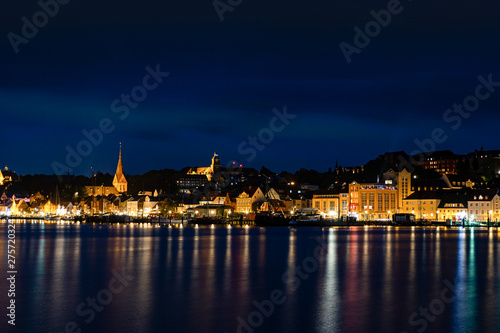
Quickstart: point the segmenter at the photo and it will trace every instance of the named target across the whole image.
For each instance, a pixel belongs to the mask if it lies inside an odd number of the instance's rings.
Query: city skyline
[[[343,160],[335,159],[331,165],[326,165],[319,169],[309,169],[302,166],[298,165],[297,169],[288,169],[284,167],[277,169],[272,168],[265,164],[260,166],[246,165],[234,159],[227,159],[223,156],[220,163],[222,167],[230,168],[252,168],[258,171],[263,167],[272,171],[278,174],[285,172],[295,173],[300,170],[312,170],[320,172],[326,172],[330,170],[334,170],[338,167],[347,168],[357,168],[386,155],[394,155],[395,160],[400,164],[401,168],[411,169],[415,166],[420,164],[427,160],[436,153],[439,154],[449,152],[457,159],[465,158],[470,159],[472,155],[479,154],[483,152],[494,153],[500,152],[500,149],[485,150],[482,146],[477,149],[461,154],[455,152],[448,149],[428,151],[425,152],[418,150],[416,155],[411,155],[404,151],[386,152],[382,152],[368,156],[361,156],[364,162],[357,165],[347,165],[340,163]],[[188,164],[178,161],[181,166],[177,168],[168,165],[155,169],[148,169],[147,167],[138,173],[133,173],[126,171],[128,163],[134,160],[132,156],[127,159],[127,148],[123,148],[125,157],[122,163],[122,143],[120,142],[117,152],[119,168],[123,174],[130,175],[140,175],[156,170],[168,170],[181,171],[185,169],[200,167],[206,165],[212,155],[221,156],[217,151],[213,151],[209,154],[205,155],[198,154],[196,160],[200,162],[196,164]],[[70,175],[91,177],[95,173],[100,173],[113,175],[116,171],[116,158],[113,154],[107,153],[108,158],[103,166],[99,165],[91,166],[87,172],[78,173],[70,172]],[[13,172],[20,176],[25,175],[67,175],[68,172],[58,173],[45,173],[41,172],[27,173],[23,173],[19,170],[11,167],[11,164],[7,164],[3,169]],[[500,174],[500,169],[494,172]],[[449,173],[443,170],[443,174]],[[146,159],[143,164],[147,165]]]

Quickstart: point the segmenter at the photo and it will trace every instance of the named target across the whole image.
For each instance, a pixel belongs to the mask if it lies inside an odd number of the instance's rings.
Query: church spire
[[[119,159],[116,172],[116,175],[122,175],[123,173],[122,156],[122,148],[121,143],[120,141],[119,155]]]
[[[123,172],[122,155],[121,147],[121,143],[120,141],[119,158],[118,163],[115,175],[113,181],[113,186],[117,189],[119,193],[122,193],[127,192],[127,185],[128,185],[127,181]]]

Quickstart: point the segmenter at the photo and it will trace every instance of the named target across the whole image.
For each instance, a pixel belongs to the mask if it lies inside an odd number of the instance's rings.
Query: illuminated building
[[[121,147],[120,143],[119,158],[118,163],[115,175],[111,186],[106,186],[102,184],[98,186],[94,185],[90,186],[85,186],[88,196],[104,196],[126,194],[128,187],[128,183],[123,172],[122,156]]]
[[[115,186],[106,186],[102,185],[100,186],[87,186],[85,187],[88,195],[91,196],[106,196],[111,194],[118,195],[120,194]]]
[[[189,169],[189,170],[186,175],[202,175],[206,176],[207,180],[210,181],[218,181],[218,177],[220,176],[221,168],[220,160],[219,156],[216,151],[215,153],[214,151],[214,155],[212,158],[212,162],[210,166],[208,167],[197,167]]]
[[[187,174],[187,175],[180,176],[177,180],[177,184],[179,188],[182,193],[189,193],[194,189],[201,187],[207,184],[208,182],[206,175],[191,174]]]
[[[441,201],[441,192],[433,191],[419,191],[413,193],[404,199],[402,201],[402,206],[399,212],[402,213],[410,213],[415,214],[415,219],[435,220],[444,218],[445,214],[444,213],[439,217],[438,211],[438,207]]]
[[[236,199],[236,212],[241,213],[249,213],[254,211],[253,207],[255,203],[261,205],[265,200],[265,195],[259,187],[251,186],[244,189],[241,193]]]
[[[409,172],[405,169],[402,170],[402,171],[398,173],[397,178],[397,183],[398,197],[399,201],[398,208],[401,208],[404,199],[408,197],[408,196],[412,194],[412,177],[410,172]]]
[[[0,186],[2,186],[17,179],[17,177],[16,173],[8,170],[8,167],[5,167],[5,170],[0,170]]]
[[[451,220],[457,222],[462,220],[467,217],[468,211],[468,201],[467,192],[461,191],[450,190],[448,191],[443,191],[442,194],[441,200],[438,206],[439,216],[439,220]]]
[[[157,197],[151,197],[147,195],[142,195],[135,197],[131,198],[126,202],[127,206],[127,211],[129,215],[134,216],[147,216],[153,213],[159,213],[160,199]]]
[[[474,193],[473,197],[469,197],[468,204],[468,216],[470,220],[477,221],[481,221],[485,222],[489,220],[493,222],[498,222],[499,217],[500,201],[500,197],[496,190],[478,190]]]
[[[425,158],[420,158],[423,154],[414,158],[417,164],[427,169],[431,169],[435,170],[440,173],[445,174],[457,174],[457,166],[461,156],[456,155],[452,152],[448,150],[442,151],[437,151],[430,153],[425,154]]]
[[[113,185],[119,193],[126,193],[128,188],[128,183],[123,172],[122,158],[121,147],[121,142],[120,144],[119,159],[115,175],[113,181]]]
[[[349,196],[351,200],[349,207],[349,215],[358,216],[359,219],[367,220],[384,219],[390,219],[392,213],[396,212],[398,204],[398,192],[395,186],[390,184],[372,183],[362,183],[352,182],[349,186]]]
[[[313,195],[312,202],[312,207],[324,215],[331,217],[348,216],[349,198],[349,193],[340,189],[326,189],[324,190],[320,190]]]

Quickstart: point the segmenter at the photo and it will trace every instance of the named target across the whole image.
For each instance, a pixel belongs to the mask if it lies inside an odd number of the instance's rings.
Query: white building
[[[495,191],[491,190],[485,190],[481,192],[474,195],[468,202],[468,215],[471,220],[478,221],[482,221],[486,222],[489,218],[493,222],[498,222],[499,218],[500,201],[500,197]]]

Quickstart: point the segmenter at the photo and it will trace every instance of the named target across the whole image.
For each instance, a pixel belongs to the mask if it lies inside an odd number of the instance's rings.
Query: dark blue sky
[[[326,170],[338,160],[341,165],[358,165],[387,151],[404,150],[409,153],[418,148],[414,141],[429,138],[433,129],[442,127],[448,139],[436,145],[436,150],[450,149],[458,153],[466,153],[482,146],[486,149],[499,149],[500,87],[454,130],[443,118],[445,111],[474,93],[480,75],[500,82],[500,5],[498,1],[472,0],[403,0],[400,13],[392,15],[391,22],[347,63],[339,46],[342,41],[354,45],[355,27],[364,28],[373,18],[369,12],[385,9],[390,1],[278,1],[244,0],[220,21],[212,1],[72,1],[59,7],[59,11],[15,52],[8,34],[22,35],[22,16],[33,22],[33,15],[41,10],[36,1],[5,0],[0,3],[1,44],[0,98],[2,154],[0,162],[21,174],[54,172],[54,161],[66,167],[66,146],[75,148],[85,137],[81,131],[97,128],[102,119],[111,119],[115,130],[104,135],[101,142],[71,168],[75,174],[89,174],[90,166],[105,172],[115,172],[119,141],[123,142],[124,172],[134,174],[156,169],[208,164],[214,149],[220,153],[223,164],[233,159],[249,167],[294,171],[301,167]],[[161,71],[171,73],[121,120],[110,104],[143,82],[147,66],[155,68],[159,63]],[[250,160],[248,138],[269,127],[274,108],[282,110],[285,104],[289,113],[297,116]]]

